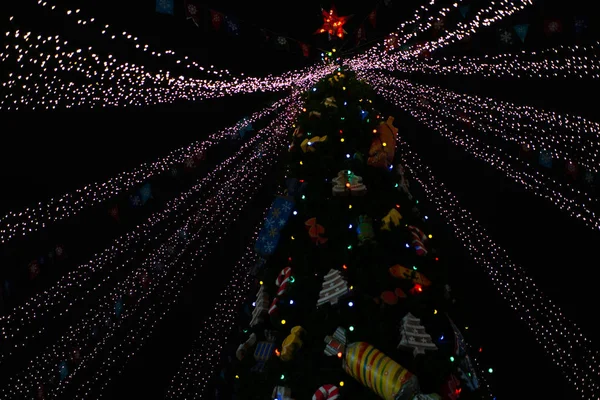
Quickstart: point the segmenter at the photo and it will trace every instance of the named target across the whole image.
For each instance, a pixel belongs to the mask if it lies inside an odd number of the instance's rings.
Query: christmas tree
[[[475,379],[477,375],[469,358],[468,346],[449,317],[460,314],[451,301],[447,280],[449,263],[436,250],[432,232],[435,228],[420,214],[417,198],[410,193],[408,177],[395,158],[397,131],[393,117],[384,117],[374,106],[377,99],[370,87],[340,67],[333,75],[319,82],[306,95],[306,105],[291,132],[287,166],[281,177],[284,197],[293,204],[293,214],[280,230],[277,246],[254,273],[256,277],[256,290],[250,296],[259,312],[241,316],[237,346],[250,355],[249,344],[261,344],[254,357],[232,358],[219,379],[224,392],[232,386],[235,399],[264,399],[268,398],[309,399],[345,398],[350,399],[425,399],[488,398]],[[266,317],[266,297],[272,300]]]

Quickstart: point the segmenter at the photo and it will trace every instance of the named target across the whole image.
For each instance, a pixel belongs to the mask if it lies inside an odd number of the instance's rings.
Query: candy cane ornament
[[[333,400],[338,399],[339,395],[339,389],[333,385],[327,384],[320,387],[315,393],[312,398],[312,400]]]
[[[282,296],[287,290],[291,282],[292,274],[292,268],[288,266],[283,269],[280,273],[276,279],[275,283],[279,288],[276,296]],[[269,315],[275,315],[278,311],[278,307],[279,297],[275,297],[272,302],[268,312]]]
[[[408,228],[411,232],[412,240],[412,244],[415,248],[418,256],[423,256],[427,254],[427,250],[425,247],[424,243],[427,239],[427,236],[418,228],[414,226],[408,226]]]

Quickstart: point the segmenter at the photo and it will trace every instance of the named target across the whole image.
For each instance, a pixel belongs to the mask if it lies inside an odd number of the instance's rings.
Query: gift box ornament
[[[324,354],[328,356],[336,356],[340,357],[344,352],[345,347],[346,343],[346,329],[342,327],[338,327],[332,336],[326,336],[324,340],[326,344]]]
[[[254,354],[254,357],[257,362],[255,366],[252,369],[253,372],[263,372],[265,363],[271,358],[274,353],[275,349],[275,344],[271,342],[263,341],[257,344]]]

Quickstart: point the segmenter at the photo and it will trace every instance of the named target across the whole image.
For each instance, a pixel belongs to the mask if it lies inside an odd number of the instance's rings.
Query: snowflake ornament
[[[437,20],[434,24],[434,29],[438,30],[442,30],[444,26],[444,24],[443,20]]]
[[[284,46],[287,44],[287,41],[285,37],[279,36],[281,37],[278,37],[277,41],[279,45]]]
[[[187,8],[190,15],[196,15],[198,11],[197,7],[196,6],[192,4],[188,4]]]
[[[554,22],[549,23],[548,28],[549,31],[553,33],[559,32],[560,30],[560,26],[557,21],[552,21]]]
[[[506,44],[512,44],[513,40],[512,33],[508,31],[503,31],[500,36],[501,41]]]

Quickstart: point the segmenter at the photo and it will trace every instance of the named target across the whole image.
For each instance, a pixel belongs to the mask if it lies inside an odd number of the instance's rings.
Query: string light
[[[213,66],[207,67],[199,65],[196,61],[191,61],[189,55],[182,58],[177,56],[175,51],[171,50],[166,50],[160,51],[153,48],[148,44],[141,44],[139,38],[133,34],[122,30],[114,29],[108,24],[103,24],[97,21],[95,17],[83,17],[84,13],[79,9],[75,10],[65,9],[60,9],[57,5],[45,0],[38,0],[37,4],[41,6],[61,14],[62,21],[68,21],[77,19],[77,25],[85,26],[97,34],[106,35],[112,40],[121,40],[128,44],[130,50],[136,49],[157,58],[164,56],[163,58],[172,58],[176,64],[181,64],[187,68],[191,68],[221,77],[224,75],[229,76],[232,74],[227,70],[217,70]]]
[[[238,134],[239,130],[247,124],[256,122],[270,115],[291,101],[291,97],[287,96],[268,107],[251,115],[246,121],[238,123],[208,136],[206,140],[196,142],[173,151],[166,156],[149,163],[145,163],[128,172],[122,172],[107,181],[89,184],[80,189],[49,200],[44,203],[40,202],[37,206],[9,212],[0,218],[0,243],[5,243],[17,237],[23,237],[47,227],[51,224],[77,215],[82,211],[105,202],[157,175],[168,172],[173,168],[183,165],[199,153],[206,153],[225,140]]]
[[[416,102],[408,90],[399,91],[389,86],[382,85],[383,77],[380,81],[374,75],[364,74],[359,76],[366,77],[379,94],[391,103],[407,111],[425,125],[441,134],[455,144],[463,148],[478,159],[501,171],[508,177],[531,192],[550,201],[557,207],[572,217],[581,221],[588,227],[595,230],[600,230],[600,220],[589,203],[594,200],[590,197],[583,196],[581,192],[567,185],[563,185],[539,172],[526,163],[500,149],[491,146],[484,143],[477,138],[471,137],[461,124],[451,122],[436,113],[414,106]]]
[[[137,269],[127,279],[118,282],[116,287],[101,298],[98,304],[92,306],[81,320],[73,324],[57,342],[29,363],[27,368],[11,378],[3,394],[12,398],[52,378],[59,363],[73,346],[88,351],[75,370],[59,383],[56,394],[61,393],[72,381],[74,375],[88,367],[97,356],[103,355],[101,366],[94,365],[94,372],[88,381],[82,383],[77,390],[77,398],[85,398],[92,393],[92,386],[109,373],[117,362],[125,363],[149,335],[159,319],[166,314],[187,281],[201,269],[197,257],[206,258],[208,246],[222,241],[229,225],[241,212],[265,180],[264,168],[272,168],[285,148],[289,126],[299,107],[299,99],[296,95],[296,100],[266,128],[269,140],[262,143],[262,151],[253,151],[248,160],[235,170],[226,184],[220,186],[207,207],[192,215],[184,227],[193,232],[198,224],[201,229],[190,235],[176,255],[170,258],[168,249],[172,242],[166,241]],[[132,292],[136,294],[136,302],[123,308],[122,315],[104,328],[100,340],[93,344],[89,334],[93,327],[102,324],[107,316],[114,315],[115,302]],[[166,260],[164,269],[156,275],[146,291],[139,289],[137,275],[162,260]],[[192,243],[198,246],[191,261],[179,267],[179,260]],[[117,330],[127,318],[139,318],[128,322],[128,331],[124,340],[120,340],[122,333]],[[152,293],[158,293],[160,298],[149,305],[141,302]],[[107,377],[102,387],[106,387],[111,378]],[[117,343],[111,343],[110,338],[116,339]],[[160,291],[159,284],[163,284]],[[148,305],[148,309],[141,308]]]
[[[12,72],[8,73],[9,80],[3,83],[3,90],[7,92],[0,100],[0,110],[18,110],[27,107],[33,110],[90,106],[115,107],[139,106],[173,102],[181,99],[194,101],[246,93],[280,91],[319,79],[332,72],[335,66],[311,66],[299,71],[286,72],[280,76],[254,77],[234,77],[222,80],[209,80],[188,77],[161,70],[151,73],[142,66],[119,61],[111,54],[102,57],[95,53],[91,46],[80,48],[72,46],[58,35],[45,37],[41,35],[33,36],[31,32],[21,34],[19,30],[6,33],[7,38],[13,40],[14,44],[6,44],[5,50],[0,56],[0,63],[12,63]]]
[[[576,45],[570,46],[561,46],[540,51],[524,51],[514,54],[486,55],[478,57],[461,56],[445,57],[439,59],[417,60],[396,60],[392,63],[380,66],[389,71],[400,71],[408,73],[418,73],[448,75],[452,74],[472,76],[480,76],[486,78],[508,77],[515,78],[540,78],[544,79],[559,78],[596,79],[600,78],[600,60],[598,54],[600,43],[587,46]]]
[[[431,53],[458,41],[462,40],[477,32],[480,28],[489,26],[524,9],[533,3],[533,0],[502,0],[498,2],[493,2],[487,7],[477,11],[470,22],[458,22],[455,29],[447,31],[437,39],[425,42],[416,49],[401,50],[393,53],[381,51],[395,43],[400,43],[402,39],[397,32],[393,33],[387,39],[363,53],[346,61],[345,65],[354,70],[377,69],[385,69],[384,65],[396,62],[400,59],[413,59],[424,52]],[[429,18],[429,22],[418,26],[415,33],[405,37],[409,38],[425,32],[431,26],[430,22],[435,19]],[[439,13],[443,17],[450,10],[444,9]],[[458,2],[454,2],[453,7],[458,7]]]
[[[543,149],[551,153],[554,159],[562,159],[565,163],[575,160],[586,169],[597,173],[600,167],[600,124],[575,115],[562,115],[557,113],[488,98],[458,93],[437,86],[416,84],[407,80],[388,77],[383,77],[379,74],[369,74],[369,79],[376,82],[379,87],[386,86],[394,90],[401,90],[405,98],[420,99],[420,107],[430,112],[468,124],[481,132],[494,135],[506,141],[528,146],[529,150]]]
[[[0,318],[0,329],[3,339],[9,339],[11,347],[24,346],[27,341],[45,331],[46,323],[34,334],[27,335],[26,328],[52,312],[55,317],[67,313],[86,297],[76,294],[87,288],[88,295],[101,289],[110,281],[111,275],[125,268],[136,258],[134,254],[119,265],[114,265],[113,261],[136,245],[145,241],[156,242],[167,232],[173,232],[168,240],[176,240],[181,233],[175,228],[182,218],[194,212],[205,199],[200,195],[206,187],[217,187],[226,183],[236,169],[236,163],[241,163],[240,158],[253,150],[261,139],[261,135],[269,135],[270,131],[262,130],[258,134],[246,142],[236,153],[225,160],[195,185],[166,204],[164,209],[151,215],[146,222],[127,234],[115,240],[112,245],[86,263],[81,265],[61,278],[59,282],[44,292],[39,292],[22,305]],[[104,276],[99,283],[92,279],[101,272]],[[0,357],[0,361],[11,353],[5,351]],[[171,245],[171,253],[176,248]],[[163,228],[157,231],[156,227]]]
[[[518,314],[534,335],[535,340],[541,345],[566,378],[585,399],[597,398],[600,392],[600,387],[596,379],[599,371],[598,354],[593,348],[591,341],[584,336],[580,328],[574,323],[566,318],[559,308],[538,288],[522,267],[516,265],[511,261],[506,252],[489,237],[479,222],[466,210],[461,207],[457,198],[445,188],[445,185],[436,180],[430,169],[423,164],[419,156],[411,150],[408,144],[399,137],[399,144],[402,151],[402,159],[407,169],[421,186],[432,204],[446,221],[477,264],[481,265],[489,275],[494,285],[500,294]]]

